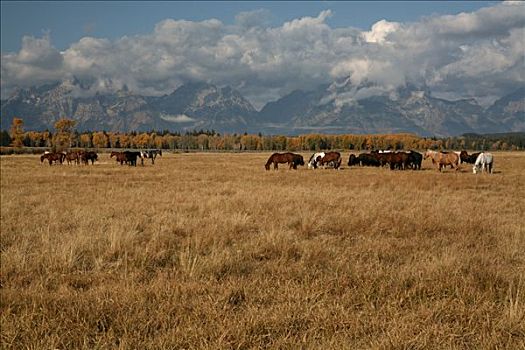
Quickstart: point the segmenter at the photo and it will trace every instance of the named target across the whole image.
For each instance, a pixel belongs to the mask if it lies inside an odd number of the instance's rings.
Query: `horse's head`
[[[112,151],[110,155],[110,158],[114,157],[112,156],[117,156],[117,152],[116,151]]]
[[[427,150],[424,154],[424,159],[428,159],[427,158],[432,156],[433,152],[431,150]]]
[[[41,158],[41,164],[43,162],[46,157],[46,154],[48,153],[41,155],[40,160]]]

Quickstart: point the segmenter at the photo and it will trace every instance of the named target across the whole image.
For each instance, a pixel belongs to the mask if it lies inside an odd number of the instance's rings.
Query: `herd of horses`
[[[68,165],[73,164],[83,164],[88,165],[91,160],[92,166],[98,159],[98,155],[95,151],[75,150],[64,152],[53,152],[47,151],[42,154],[40,158],[42,164],[46,159],[50,165],[55,164],[62,164],[66,161]],[[158,155],[162,156],[162,151],[157,149],[153,150],[129,151],[118,152],[112,151],[109,158],[115,157],[117,162],[121,165],[126,164],[130,166],[137,166],[137,160],[140,159],[142,165],[144,165],[144,159],[151,159],[152,165]]]
[[[387,166],[392,170],[420,170],[423,159],[430,159],[439,171],[449,166],[457,171],[461,163],[473,164],[473,173],[484,172],[492,173],[494,159],[491,153],[485,152],[474,153],[469,155],[466,151],[456,152],[448,152],[428,150],[423,154],[415,151],[387,151],[372,151],[368,153],[362,153],[358,155],[350,154],[347,164],[349,166],[369,166],[382,167]],[[41,162],[48,161],[49,165],[56,164],[89,164],[94,164],[98,159],[98,155],[95,151],[73,150],[65,152],[52,152],[46,151],[40,158]],[[144,166],[144,159],[150,159],[153,165],[157,156],[162,156],[162,150],[127,151],[118,152],[112,151],[109,158],[115,157],[117,164],[124,165],[137,166],[138,159]],[[331,151],[314,153],[308,160],[308,168],[313,169],[329,167],[335,169],[339,169],[343,159],[339,152]],[[271,155],[265,165],[265,169],[269,171],[272,164],[274,169],[278,169],[278,164],[288,164],[290,169],[294,169],[305,164],[303,156],[289,152],[284,153],[275,153]]]
[[[347,164],[349,166],[369,166],[382,167],[387,166],[392,170],[404,170],[411,169],[420,171],[423,159],[430,159],[440,172],[446,167],[449,166],[457,171],[461,163],[473,164],[473,173],[484,172],[492,173],[493,167],[493,155],[487,152],[482,152],[474,153],[469,155],[466,151],[456,152],[448,152],[427,150],[424,154],[414,151],[400,151],[396,152],[387,150],[388,151],[372,151],[369,153],[362,153],[358,155],[350,154]],[[313,169],[329,167],[335,169],[339,169],[342,161],[341,153],[337,152],[320,152],[312,154],[308,162],[308,168]],[[288,163],[290,169],[297,169],[297,165],[304,165],[304,160],[301,155],[288,152],[284,153],[275,153],[270,156],[265,166],[265,170],[270,170],[270,166],[273,164],[274,169],[278,169],[278,164]]]
[[[88,165],[90,160],[93,165],[98,159],[98,154],[93,151],[88,151],[78,150],[80,151],[56,152],[52,152],[46,151],[40,158],[41,162],[48,161],[49,165],[56,164],[63,164],[65,160],[69,164],[74,163],[78,164],[82,163]]]

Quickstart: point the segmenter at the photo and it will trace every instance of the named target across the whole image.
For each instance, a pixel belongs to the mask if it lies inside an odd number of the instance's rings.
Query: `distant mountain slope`
[[[525,130],[525,87],[522,87],[514,92],[499,99],[487,110],[488,116],[495,122],[506,126],[508,131],[514,131]]]
[[[134,94],[126,89],[111,93],[89,95],[89,86],[83,86],[78,80],[74,80],[35,88],[21,89],[8,99],[1,103],[2,128],[8,128],[14,115],[23,118],[27,129],[52,129],[55,120],[65,117],[75,119],[79,130],[99,130],[124,131],[136,130],[141,131],[156,129],[214,129],[221,132],[232,131],[239,132],[246,131],[251,123],[253,124],[256,112],[252,105],[236,91],[228,87],[220,88],[209,84],[199,83],[184,85],[169,95],[158,97],[147,97]]]
[[[175,130],[213,129],[219,132],[259,132],[275,134],[296,134],[316,132],[327,133],[385,133],[412,132],[421,135],[447,136],[468,133],[488,133],[525,131],[525,87],[510,94],[502,97],[486,110],[473,99],[450,101],[434,97],[426,87],[406,86],[393,91],[383,91],[380,87],[367,83],[357,86],[350,84],[349,80],[320,86],[310,91],[296,90],[275,101],[269,102],[258,113],[253,107],[239,92],[229,87],[222,87],[200,82],[188,83],[181,86],[170,94],[162,96],[141,96],[125,88],[114,92],[95,92],[92,83],[72,80],[18,90],[8,99],[1,102],[1,121],[3,130],[8,128],[14,115],[23,118],[27,130],[52,129],[55,121],[63,117],[76,119],[78,130],[141,131],[169,129]]]
[[[435,135],[439,136],[456,135],[468,132],[496,132],[512,130],[520,125],[515,123],[509,128],[506,120],[502,123],[495,120],[473,99],[450,101],[433,97],[427,89],[410,86],[391,92],[373,92],[374,87],[368,84],[360,87],[334,84],[328,87],[324,86],[314,91],[309,92],[295,91],[276,101],[267,104],[260,113],[259,122],[263,125],[295,133],[305,130],[336,132],[380,133],[413,132],[422,135]],[[280,119],[283,123],[275,125],[280,116],[279,108],[285,116]],[[373,91],[370,97],[365,96]]]

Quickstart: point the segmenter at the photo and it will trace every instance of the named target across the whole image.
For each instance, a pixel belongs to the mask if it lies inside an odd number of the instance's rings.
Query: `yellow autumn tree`
[[[16,147],[22,147],[23,145],[24,134],[23,127],[24,123],[22,119],[20,118],[14,117],[12,121],[11,128],[10,127],[11,146]]]
[[[94,147],[99,148],[106,148],[109,140],[108,135],[107,135],[103,132],[95,132],[94,134],[93,132],[93,136],[92,140]]]
[[[71,147],[73,137],[73,133],[76,122],[75,120],[65,118],[61,118],[55,122],[54,126],[56,133],[54,136],[54,145],[58,148],[62,148]]]

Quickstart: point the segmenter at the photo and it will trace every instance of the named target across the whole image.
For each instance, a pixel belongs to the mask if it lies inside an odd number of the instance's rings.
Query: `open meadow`
[[[166,154],[143,167],[119,166],[103,152],[95,165],[48,166],[35,155],[1,156],[1,272],[0,276],[1,348],[35,349],[223,349],[280,348],[337,349],[525,349],[525,152],[495,153],[495,174],[473,175],[471,165],[462,165],[459,173],[449,169],[439,174],[426,159],[421,171],[392,171],[386,168],[346,166],[349,152],[343,152],[342,170],[288,170],[284,164],[278,171],[263,170],[269,153],[194,153]],[[311,153],[301,153],[307,161]]]

